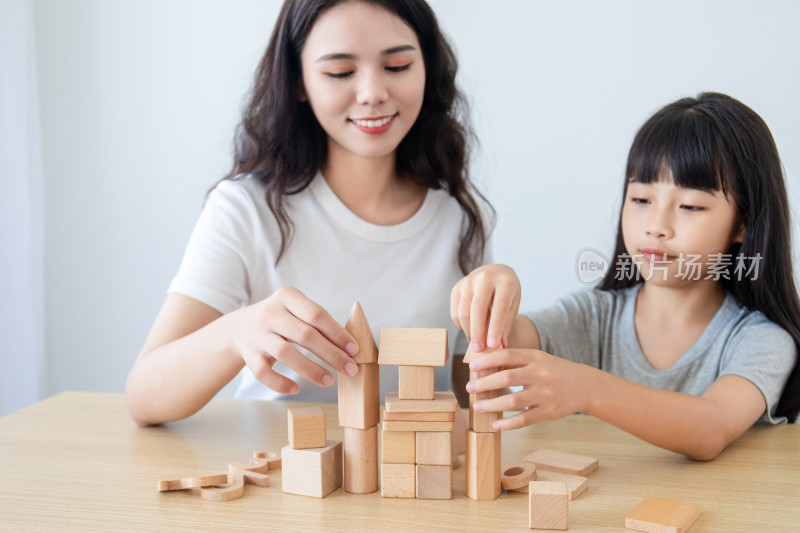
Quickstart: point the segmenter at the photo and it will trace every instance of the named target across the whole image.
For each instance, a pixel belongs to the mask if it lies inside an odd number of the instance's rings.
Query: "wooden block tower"
[[[436,366],[444,366],[448,356],[447,329],[382,328],[378,364],[399,365],[399,388],[397,393],[387,392],[382,433],[381,496],[428,499],[452,499],[453,455],[453,427],[458,404],[453,392],[434,392],[434,371]]]
[[[465,433],[465,460],[466,464],[465,477],[465,491],[467,496],[476,500],[494,500],[500,495],[502,470],[501,461],[501,433],[493,429],[492,423],[502,417],[502,413],[477,412],[472,408],[475,401],[493,398],[497,397],[497,391],[488,392],[469,395],[469,428]],[[499,347],[494,349],[488,348],[480,354],[474,353],[470,347],[465,355],[463,362],[468,365],[472,360],[500,349]],[[490,375],[497,370],[490,370],[481,372],[470,371],[470,381]]]
[[[288,431],[290,444],[281,449],[282,475],[282,492],[323,498],[342,485],[342,441],[326,440],[326,428],[324,414],[320,407],[288,408]]]
[[[338,409],[339,425],[344,428],[344,487],[346,492],[362,494],[375,492],[378,488],[378,424],[380,420],[380,385],[378,359],[378,350],[369,326],[360,304],[355,302],[345,327],[356,340],[360,350],[352,360],[358,365],[358,373],[352,377],[343,373],[338,374]]]

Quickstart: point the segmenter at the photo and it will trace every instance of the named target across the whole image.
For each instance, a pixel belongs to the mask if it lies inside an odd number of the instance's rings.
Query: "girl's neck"
[[[720,283],[712,280],[701,280],[683,287],[664,287],[645,282],[639,292],[636,303],[637,314],[641,313],[659,322],[674,323],[701,322],[705,328],[725,301],[726,292]]]

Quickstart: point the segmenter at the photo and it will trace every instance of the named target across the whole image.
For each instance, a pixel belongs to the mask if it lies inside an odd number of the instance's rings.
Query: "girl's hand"
[[[519,309],[521,293],[520,283],[513,269],[505,265],[494,264],[480,267],[456,283],[451,293],[451,317],[455,324],[464,331],[467,337],[472,342],[472,351],[481,352],[486,346],[494,348],[501,344],[505,347]]]
[[[272,389],[283,394],[296,394],[300,387],[293,381],[275,371],[272,366],[279,361],[313,383],[326,387],[335,383],[332,374],[302,354],[293,344],[302,346],[338,371],[353,376],[358,372],[357,365],[350,358],[359,351],[355,339],[321,307],[294,288],[284,287],[262,301],[232,313],[234,327],[233,338],[234,348],[257,379]]]
[[[539,350],[525,349],[506,349],[476,358],[470,364],[470,371],[481,371],[500,368],[498,372],[468,383],[467,392],[478,393],[522,385],[523,390],[474,403],[473,407],[476,411],[495,412],[523,410],[521,413],[494,422],[494,428],[502,430],[515,429],[540,421],[557,419],[586,409],[589,396],[590,373],[596,369],[551,355]]]

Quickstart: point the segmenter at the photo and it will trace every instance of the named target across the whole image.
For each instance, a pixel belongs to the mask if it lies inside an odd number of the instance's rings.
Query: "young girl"
[[[707,93],[667,105],[646,122],[636,136],[628,158],[614,264],[597,289],[571,294],[549,309],[515,317],[520,292],[517,277],[510,268],[497,264],[479,268],[453,287],[451,310],[454,322],[467,333],[476,351],[506,343],[509,349],[489,352],[470,364],[471,370],[501,369],[496,373],[466,385],[471,393],[522,385],[521,391],[476,403],[476,411],[524,411],[494,423],[497,429],[511,429],[577,412],[589,413],[654,444],[702,460],[711,460],[760,418],[775,424],[796,419],[800,400],[797,354],[800,341],[800,304],[792,272],[789,209],[780,160],[771,133],[761,118],[742,103],[722,94]]]
[[[245,367],[236,396],[267,399],[303,390],[306,400],[336,400],[335,377],[307,355],[308,351],[338,371],[354,375],[358,369],[350,359],[360,348],[342,326],[354,301],[360,302],[372,326],[448,327],[447,294],[459,277],[482,263],[487,243],[487,222],[467,175],[467,130],[459,120],[462,99],[455,86],[456,60],[430,8],[423,0],[286,0],[257,73],[251,97],[238,132],[234,167],[210,194],[166,300],[127,381],[127,397],[132,418],[142,426],[178,419],[196,412]],[[436,387],[450,388],[448,369],[442,369]],[[397,376],[385,369],[381,375],[383,383],[396,385]],[[452,343],[458,330],[450,323]]]

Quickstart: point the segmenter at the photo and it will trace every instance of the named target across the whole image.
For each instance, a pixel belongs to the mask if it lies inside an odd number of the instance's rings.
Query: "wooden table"
[[[229,461],[245,461],[255,450],[278,450],[287,443],[286,408],[303,404],[217,399],[190,419],[152,428],[139,428],[130,421],[122,395],[66,392],[0,419],[0,531],[205,531],[214,530],[247,531],[529,531],[527,493],[505,493],[493,502],[476,502],[464,496],[464,466],[454,472],[454,500],[444,501],[381,498],[379,494],[351,495],[339,488],[324,500],[282,493],[280,471],[271,471],[271,488],[246,487],[242,499],[220,503],[202,500],[196,490],[161,493],[156,491],[157,480],[224,473]],[[599,457],[600,469],[590,476],[589,489],[570,504],[570,531],[624,531],[624,516],[648,495],[698,503],[703,513],[690,531],[799,531],[800,523],[800,425],[755,426],[713,462],[700,463],[650,445],[589,416],[575,415],[503,434],[503,464],[511,464],[537,448],[550,448]],[[324,404],[329,439],[342,439],[335,404]]]

